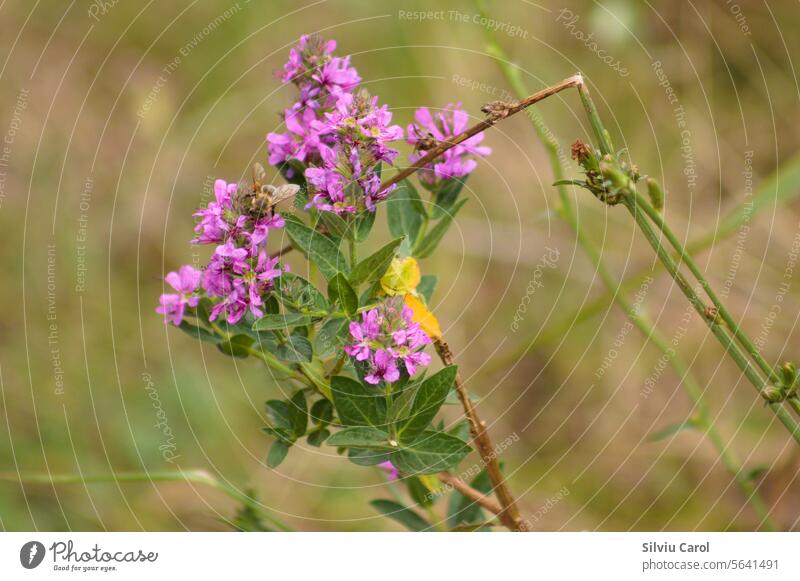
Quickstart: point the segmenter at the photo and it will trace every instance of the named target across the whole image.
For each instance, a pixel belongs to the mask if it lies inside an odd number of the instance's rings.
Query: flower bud
[[[663,208],[664,204],[664,192],[659,183],[654,178],[647,178],[647,189],[650,200],[654,208],[660,212]]]
[[[794,386],[797,376],[797,370],[795,366],[792,362],[785,362],[780,370],[781,376],[784,384],[788,389]]]
[[[761,390],[761,395],[767,402],[774,403],[782,402],[785,398],[784,394],[781,389],[775,386],[770,385]]]

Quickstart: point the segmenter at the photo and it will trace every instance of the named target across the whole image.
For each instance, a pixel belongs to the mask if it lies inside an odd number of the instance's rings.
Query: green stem
[[[264,510],[260,504],[255,499],[213,476],[206,471],[201,469],[164,472],[118,472],[110,474],[52,474],[24,473],[20,474],[0,473],[0,481],[40,484],[82,484],[124,482],[185,482],[208,486],[221,492],[252,509],[278,529],[284,531],[292,531],[290,527]]]
[[[349,239],[349,249],[351,268],[355,268],[357,261],[357,243],[352,235]]]
[[[759,393],[767,386],[764,380],[732,337],[718,321],[705,315],[705,305],[678,268],[671,256],[662,245],[658,236],[644,214],[640,211],[635,197],[625,196],[624,203],[660,260],[700,316],[706,323],[725,349],[726,353],[733,359]],[[793,438],[800,444],[800,427],[795,420],[783,406],[780,402],[768,403],[768,406],[789,431]]]
[[[708,408],[703,397],[703,390],[682,357],[673,351],[669,361],[697,410],[695,421],[699,428],[705,431],[723,463],[742,489],[746,498],[766,528],[775,529],[765,504],[751,481],[746,478],[739,463],[710,419]],[[558,185],[557,189],[561,203],[559,213],[575,232],[578,243],[594,265],[603,283],[611,294],[611,298],[630,318],[639,331],[652,342],[662,354],[670,353],[669,342],[648,318],[635,309],[621,289],[623,283],[615,279],[605,264],[596,248],[587,238],[580,226],[565,185]],[[529,108],[527,113],[540,140],[546,149],[555,182],[564,179],[564,170],[559,152],[558,142],[535,109]],[[488,28],[485,33],[487,40],[487,52],[494,57],[516,94],[523,97],[529,93],[518,68],[512,65]],[[478,7],[481,12],[485,12],[482,0],[477,0]],[[597,129],[605,138],[605,132],[601,126]],[[553,337],[564,336],[561,332]],[[569,327],[575,321],[569,320]]]
[[[767,364],[758,350],[739,326],[721,302],[693,259],[680,242],[666,223],[663,218],[650,204],[646,199],[634,190],[633,195],[637,205],[641,207],[664,235],[676,251],[681,261],[685,263],[715,306],[719,314],[731,330],[734,336],[758,365],[766,376],[773,382],[777,383],[779,379],[773,368]]]

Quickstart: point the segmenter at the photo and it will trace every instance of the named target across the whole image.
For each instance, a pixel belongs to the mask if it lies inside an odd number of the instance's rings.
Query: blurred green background
[[[0,527],[5,530],[225,530],[238,505],[213,487],[183,482],[18,483],[16,474],[107,475],[116,472],[203,470],[238,490],[252,487],[268,511],[299,530],[399,530],[396,524],[378,517],[367,501],[390,496],[381,472],[352,465],[329,449],[297,446],[277,471],[264,466],[270,440],[261,433],[264,400],[281,395],[264,368],[252,360],[232,360],[165,325],[154,312],[165,272],[206,256],[191,245],[194,209],[207,199],[213,178],[245,179],[254,160],[266,161],[264,138],[294,95],[273,77],[299,35],[316,31],[339,42],[339,54],[350,54],[368,89],[391,106],[397,123],[410,123],[415,108],[459,101],[478,118],[482,103],[507,98],[512,90],[486,48],[486,23],[470,1],[171,2],[11,2],[2,3],[0,219],[3,234],[0,336]],[[471,199],[438,252],[422,268],[441,277],[433,305],[495,440],[518,439],[502,456],[524,511],[541,530],[753,529],[758,521],[702,433],[687,430],[655,443],[649,435],[692,414],[680,379],[617,307],[602,301],[591,317],[577,314],[607,294],[569,227],[554,214],[558,203],[547,155],[525,115],[518,115],[486,134],[493,152],[467,183]],[[800,231],[792,155],[798,149],[797,8],[793,3],[574,1],[559,2],[488,2],[497,41],[534,91],[582,70],[618,147],[626,147],[643,172],[662,179],[668,191],[667,217],[681,237],[692,240],[711,234],[725,216],[777,173],[749,224],[696,256],[752,337],[763,336],[763,353],[771,363],[797,356],[798,283],[789,272],[790,290],[776,299]],[[800,454],[695,315],[684,321],[688,304],[659,268],[640,303],[700,379],[716,425],[755,479],[782,529],[800,529]],[[571,192],[582,229],[618,279],[652,267],[655,258],[622,209],[606,208],[584,191]],[[538,106],[568,162],[570,142],[590,134],[576,94],[568,91]],[[554,248],[559,256],[551,268],[540,263]]]

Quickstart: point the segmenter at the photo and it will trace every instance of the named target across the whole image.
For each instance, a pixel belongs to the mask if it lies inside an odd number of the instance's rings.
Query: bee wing
[[[253,175],[254,181],[263,182],[266,178],[266,172],[264,168],[260,163],[256,162],[253,166]]]
[[[275,188],[272,194],[272,204],[275,205],[296,195],[301,188],[295,184],[285,184]]]

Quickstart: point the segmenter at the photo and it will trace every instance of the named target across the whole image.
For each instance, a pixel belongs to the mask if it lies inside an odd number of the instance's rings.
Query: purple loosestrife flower
[[[391,461],[385,461],[376,465],[385,470],[387,474],[387,479],[391,481],[397,480],[399,477],[399,472],[397,468],[393,465]]]
[[[282,133],[271,132],[267,136],[270,165],[278,165],[291,159],[297,159],[303,162],[319,162],[321,146],[332,144],[332,136],[319,136],[315,122],[324,118],[325,113],[331,111],[339,99],[353,91],[361,79],[357,72],[350,64],[349,56],[343,58],[332,56],[337,44],[334,40],[324,41],[317,35],[305,35],[300,38],[298,45],[290,50],[289,59],[278,77],[284,82],[292,82],[299,90],[298,99],[291,107],[285,110],[283,116],[287,131]]]
[[[312,196],[308,206],[341,214],[355,213],[365,208],[374,212],[376,202],[385,199],[391,192],[393,187],[380,192],[380,177],[376,170],[381,162],[392,164],[399,152],[388,146],[390,142],[402,139],[403,131],[399,125],[390,125],[392,116],[386,105],[378,106],[376,97],[370,97],[364,90],[356,94],[345,94],[337,102],[335,110],[325,114],[325,118],[312,124],[318,136],[332,138],[332,146],[320,146],[320,163],[307,169],[305,175],[312,187]]]
[[[381,382],[393,383],[400,379],[401,365],[412,378],[417,372],[419,367],[424,367],[430,364],[431,356],[421,350],[427,345],[431,343],[431,339],[412,318],[412,310],[399,299],[389,298],[378,307],[362,313],[362,320],[350,322],[349,330],[354,342],[345,346],[345,352],[359,362],[363,363],[366,369],[365,382],[375,385]]]
[[[157,313],[164,315],[165,323],[172,323],[177,326],[181,324],[186,306],[196,307],[199,301],[199,297],[196,292],[200,284],[202,272],[188,265],[184,265],[176,272],[171,272],[165,277],[165,281],[176,290],[179,294],[162,294],[159,300],[160,306],[156,309]]]
[[[409,156],[409,162],[414,163],[440,142],[447,142],[468,128],[468,116],[459,103],[446,106],[443,110],[432,115],[427,107],[420,107],[415,113],[415,123],[408,126],[407,142],[415,146],[415,152]],[[489,147],[479,145],[485,136],[482,132],[448,150],[434,162],[419,172],[419,180],[432,189],[436,189],[448,180],[465,177],[475,169],[477,162],[469,156],[486,157],[492,152]]]

